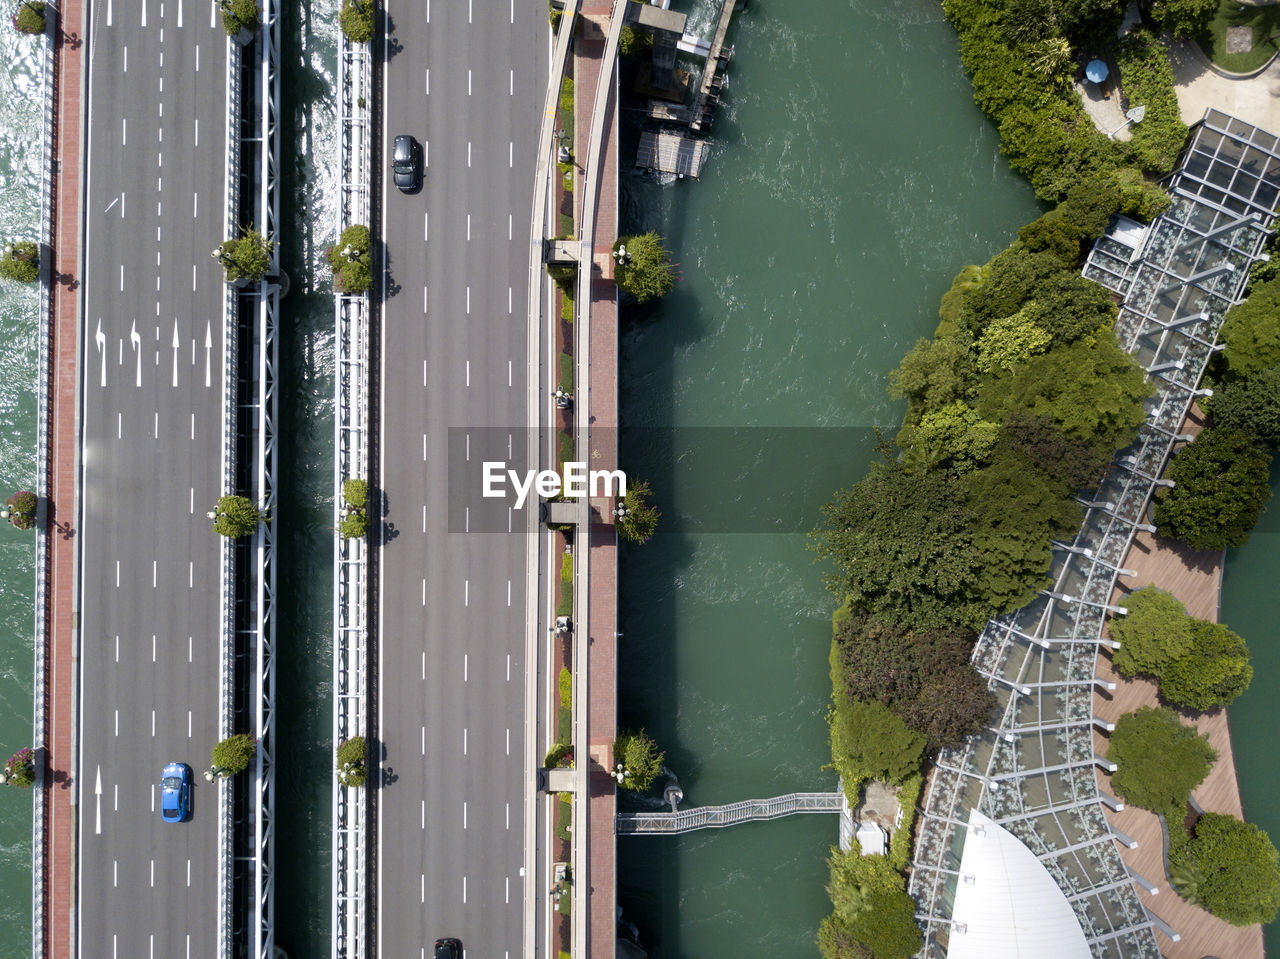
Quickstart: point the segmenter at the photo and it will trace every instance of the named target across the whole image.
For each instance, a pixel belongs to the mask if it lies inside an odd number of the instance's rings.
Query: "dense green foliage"
[[[1159,677],[1171,662],[1189,653],[1193,644],[1192,621],[1181,601],[1166,591],[1150,586],[1134,592],[1122,601],[1128,615],[1114,617],[1109,621],[1110,635],[1122,645],[1111,656],[1116,671],[1127,677],[1143,675]]]
[[[624,539],[640,545],[646,542],[654,535],[661,513],[651,503],[651,491],[647,481],[629,481],[621,505],[627,510],[626,514],[615,521],[616,532]]]
[[[918,769],[926,743],[925,734],[910,728],[889,709],[877,702],[861,702],[846,698],[836,700],[831,708],[830,716],[833,765],[847,785],[871,779],[899,783]]]
[[[260,24],[261,10],[257,0],[229,0],[224,4],[220,4],[223,29],[228,36],[234,36],[243,29],[256,29]]]
[[[223,267],[226,281],[231,282],[241,279],[259,281],[265,276],[271,265],[271,254],[274,248],[274,242],[264,237],[258,232],[249,228],[243,228],[240,236],[223,242],[215,252],[215,256]]]
[[[1174,455],[1164,475],[1177,485],[1159,492],[1153,513],[1160,535],[1173,537],[1196,549],[1221,549],[1244,545],[1271,495],[1269,480],[1270,456],[1256,445],[1250,435],[1228,428],[1213,428],[1202,431],[1197,438]]]
[[[20,282],[35,282],[39,277],[39,248],[36,243],[29,241],[20,241],[6,245],[0,260],[0,277]]]
[[[1205,779],[1218,756],[1207,739],[1190,726],[1183,725],[1173,709],[1146,707],[1122,716],[1111,735],[1107,758],[1119,766],[1110,781],[1118,794],[1127,802],[1165,815],[1172,829],[1180,822],[1190,793]]]
[[[372,287],[371,259],[371,235],[368,227],[363,225],[352,225],[343,230],[337,244],[327,249],[325,255],[333,275],[336,289],[342,293],[363,294]]]
[[[356,478],[345,480],[342,485],[342,497],[346,504],[355,509],[365,509],[368,502],[368,484],[366,480]]]
[[[1224,356],[1232,373],[1241,377],[1249,377],[1266,369],[1280,365],[1280,277],[1253,284],[1246,300],[1228,310],[1219,336],[1224,345]]]
[[[1213,16],[1219,4],[1219,0],[1152,0],[1148,9],[1149,14],[1162,31],[1166,31],[1181,39],[1188,39],[1201,33]]]
[[[1159,39],[1148,30],[1132,31],[1118,46],[1116,56],[1121,81],[1128,103],[1133,106],[1144,105],[1146,109],[1142,122],[1130,126],[1131,137],[1128,146],[1132,154],[1131,162],[1145,170],[1154,172],[1173,169],[1186,138],[1188,129],[1182,122],[1175,89],[1173,72],[1165,48]],[[1212,9],[1218,0],[1156,0],[1156,4],[1174,2],[1208,3]]]
[[[827,959],[909,959],[921,946],[921,935],[914,921],[915,903],[905,892],[903,878],[880,856],[863,856],[856,848],[847,853],[833,848],[829,859],[830,881],[827,890],[835,911],[823,921],[818,934],[819,951]]]
[[[35,752],[29,747],[24,747],[11,756],[4,764],[4,772],[7,784],[19,788],[30,788],[35,780]]]
[[[834,632],[840,668],[837,681],[843,683],[845,697],[866,702],[875,701],[887,707],[909,727],[924,733],[929,751],[960,743],[964,736],[984,727],[994,706],[994,698],[969,661],[976,635],[970,631],[957,629],[916,632],[857,613],[844,619]]]
[[[337,748],[335,764],[337,777],[341,785],[352,788],[357,788],[365,785],[368,776],[366,757],[367,750],[365,737],[357,736],[343,741]]]
[[[46,26],[45,3],[34,0],[34,2],[27,2],[23,1],[13,18],[13,25],[18,32],[33,35],[43,33]]]
[[[1259,371],[1242,380],[1235,380],[1216,388],[1213,396],[1201,401],[1201,406],[1208,414],[1215,429],[1225,428],[1239,431],[1250,436],[1257,445],[1267,447],[1274,451],[1280,447],[1280,366],[1273,366]]]
[[[1256,826],[1226,815],[1206,813],[1198,819],[1193,836],[1188,840],[1170,843],[1170,873],[1179,894],[1228,922],[1238,926],[1271,922],[1280,907],[1280,858],[1268,835]]]
[[[10,524],[18,529],[27,530],[34,528],[36,519],[38,504],[38,497],[33,491],[25,490],[19,490],[7,498],[5,502],[8,509]]]
[[[651,231],[644,234],[621,237],[614,243],[615,261],[614,276],[617,286],[634,297],[638,305],[665,295],[672,289],[676,276],[676,270],[670,259],[670,254],[662,246],[661,239],[656,232]]]
[[[1253,674],[1248,648],[1242,638],[1223,625],[1203,620],[1192,620],[1192,644],[1187,654],[1174,660],[1167,665],[1160,678],[1160,694],[1170,703],[1193,710],[1204,711],[1229,705],[1250,686]]]
[[[339,15],[340,28],[349,41],[356,43],[367,43],[372,39],[374,31],[374,0],[344,0]]]
[[[644,791],[650,788],[660,773],[665,754],[658,750],[656,743],[641,731],[637,733],[621,732],[614,741],[612,753],[615,764],[621,763],[625,774],[619,788],[637,791]]]
[[[248,497],[232,495],[220,497],[213,518],[213,531],[219,535],[234,539],[242,538],[253,534],[264,517]]]
[[[250,734],[235,734],[217,743],[210,752],[212,765],[219,768],[227,775],[234,775],[247,769],[257,753],[257,739]]]

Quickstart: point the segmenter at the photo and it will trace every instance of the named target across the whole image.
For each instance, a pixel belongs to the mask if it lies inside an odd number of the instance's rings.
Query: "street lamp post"
[[[1126,121],[1108,134],[1108,139],[1114,139],[1116,135],[1130,123],[1136,124],[1141,122],[1145,115],[1145,105],[1139,105],[1126,112]]]

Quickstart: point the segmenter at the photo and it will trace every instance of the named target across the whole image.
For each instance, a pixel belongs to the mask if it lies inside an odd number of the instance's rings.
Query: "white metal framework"
[[[334,548],[333,671],[333,744],[365,734],[367,537],[338,537]],[[369,307],[367,294],[351,295],[335,291],[336,370],[335,391],[334,528],[339,527],[343,480],[369,477],[368,429],[369,375],[368,367]],[[369,950],[363,934],[366,856],[363,790],[343,787],[334,776],[332,783],[332,867],[331,959],[363,959]],[[371,116],[367,105],[372,102],[369,44],[354,44],[343,35],[339,52],[340,144],[338,230],[370,221]],[[377,516],[380,512],[367,504],[367,515]]]
[[[1137,528],[1143,528],[1150,500],[1193,398],[1226,310],[1241,299],[1250,264],[1259,259],[1280,188],[1280,158],[1275,137],[1212,109],[1195,129],[1181,164],[1168,183],[1173,205],[1149,227],[1136,248],[1104,236],[1090,255],[1083,273],[1124,297],[1115,330],[1122,346],[1148,371],[1155,394],[1147,403],[1148,418],[1137,440],[1121,453],[1085,506],[1085,519],[1072,544],[1054,544],[1052,587],[1025,608],[987,623],[972,658],[1000,702],[1001,719],[994,729],[940,755],[920,822],[910,887],[920,906],[925,942],[922,957],[944,957],[960,923],[954,912],[969,811],[977,810],[1016,836],[1033,854],[1065,894],[1095,959],[1155,959],[1160,955],[1153,930],[1174,931],[1143,906],[1135,885],[1151,885],[1130,872],[1114,844],[1132,842],[1111,827],[1102,809],[1117,803],[1100,792],[1093,767],[1107,764],[1094,754],[1092,705],[1102,628],[1116,577]]]

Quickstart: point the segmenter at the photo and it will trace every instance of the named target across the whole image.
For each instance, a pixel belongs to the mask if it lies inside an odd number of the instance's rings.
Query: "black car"
[[[436,940],[434,948],[434,959],[461,959],[462,952],[462,948],[460,940],[453,938],[445,938]]]
[[[411,135],[399,135],[394,138],[392,165],[394,183],[402,192],[411,192],[419,188],[421,183],[422,165],[422,155],[420,146]]]

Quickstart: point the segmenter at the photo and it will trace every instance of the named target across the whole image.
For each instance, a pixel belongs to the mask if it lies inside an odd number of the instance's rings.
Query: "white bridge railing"
[[[334,550],[333,669],[333,744],[365,733],[367,537],[344,538],[337,535]],[[369,303],[367,295],[350,295],[335,291],[336,372],[335,393],[334,526],[336,531],[342,518],[342,485],[345,479],[368,479]],[[370,224],[371,53],[368,44],[353,44],[343,35],[339,55],[340,138],[338,233],[351,226]],[[334,959],[362,959],[369,954],[364,934],[364,878],[367,861],[364,790],[342,787],[335,776],[332,781],[332,872],[333,887],[331,955]],[[367,516],[378,517],[380,513],[372,501],[366,505]]]
[[[745,800],[725,805],[696,807],[675,812],[661,812],[617,813],[616,818],[616,833],[621,834],[677,834],[705,828],[719,828],[750,821],[764,821],[802,813],[841,813],[843,792],[826,793],[793,793],[771,798]]]

